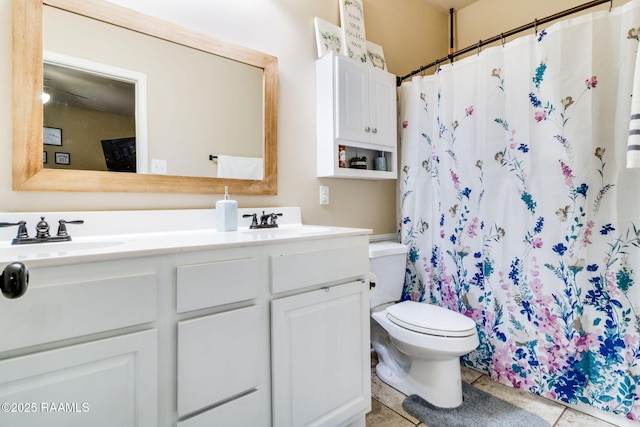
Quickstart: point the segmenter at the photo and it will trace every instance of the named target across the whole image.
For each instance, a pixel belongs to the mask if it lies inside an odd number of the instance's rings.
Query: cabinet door
[[[370,119],[370,95],[368,69],[360,64],[352,62],[344,58],[336,57],[337,88],[337,97],[335,101],[336,127],[336,138],[359,142],[368,143],[371,128]]]
[[[362,280],[346,284],[283,298],[272,301],[272,337],[273,425],[281,427],[300,426],[339,426],[355,416],[363,415],[370,410],[369,298],[367,285]]]
[[[397,139],[397,117],[396,86],[395,76],[377,69],[372,69],[370,72],[370,119],[371,127],[370,142],[374,144],[391,147],[395,150]]]
[[[0,425],[15,427],[45,426],[52,427],[83,427],[87,426],[98,427],[157,427],[157,334],[155,330],[97,341],[0,361],[0,401],[3,405],[0,415]]]

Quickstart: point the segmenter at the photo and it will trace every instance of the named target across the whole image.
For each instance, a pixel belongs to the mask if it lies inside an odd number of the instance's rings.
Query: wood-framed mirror
[[[277,195],[277,83],[278,79],[277,58],[260,52],[230,43],[100,0],[13,0],[12,100],[13,166],[12,175],[14,191],[122,192],[145,193],[186,193],[219,194],[224,193],[224,187],[228,185],[232,194],[259,195]],[[170,175],[149,173],[132,173],[95,170],[59,169],[43,167],[44,154],[43,147],[43,11],[49,8],[107,24],[179,46],[224,58],[262,70],[262,99],[264,103],[262,112],[261,137],[264,141],[262,152],[263,158],[263,179],[235,179],[199,176]],[[149,144],[153,144],[152,132],[148,132]],[[224,154],[213,151],[213,155]]]

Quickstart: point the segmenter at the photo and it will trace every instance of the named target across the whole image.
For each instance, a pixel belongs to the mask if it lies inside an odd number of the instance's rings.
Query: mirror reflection
[[[43,133],[44,167],[104,171],[136,172],[136,86],[135,82],[123,81],[77,69],[70,68],[52,63],[47,63],[45,58],[43,70]]]
[[[69,153],[71,162],[63,165],[49,160],[55,153],[45,144],[47,161],[43,166],[87,170],[136,172],[136,161],[139,165],[137,171],[182,176],[215,177],[220,176],[262,180],[262,170],[251,165],[263,163],[263,69],[152,37],[52,7],[45,7],[43,17],[43,46],[45,51],[132,71],[146,76],[147,88],[146,110],[134,103],[134,115],[125,116],[119,111],[107,111],[110,105],[118,108],[132,101],[131,95],[109,93],[110,86],[119,91],[122,82],[99,79],[88,70],[84,74],[80,66],[66,74],[61,72],[65,67],[52,68],[45,64],[45,73],[67,79],[63,90],[55,91],[52,86],[62,83],[44,80],[44,91],[54,97],[44,107],[44,126],[62,129],[63,146],[57,152]],[[135,116],[147,116],[148,145],[145,159],[135,143]],[[55,99],[66,94],[64,115]],[[83,86],[94,94],[85,96],[95,102],[82,101]]]
[[[12,0],[12,127],[13,190],[18,191],[61,191],[167,193],[223,193],[226,186],[235,194],[256,195],[277,195],[277,90],[278,70],[276,57],[231,43],[101,0]],[[128,71],[142,77],[130,79],[96,73],[89,68],[88,73],[135,85],[135,114],[117,124],[118,132],[105,132],[96,124],[72,115],[64,120],[59,118],[61,105],[72,106],[69,99],[43,106],[42,95],[67,92],[70,97],[84,96],[77,86],[60,87],[50,76],[67,70],[48,68],[44,63],[77,71],[87,69],[56,60],[52,62],[46,58],[49,54]],[[239,166],[231,164],[231,173],[222,178],[220,162],[224,158],[244,160]],[[135,156],[135,173],[130,159],[123,165],[109,166],[107,160],[109,154],[119,158]],[[245,180],[235,174],[238,169],[251,171]],[[97,108],[73,105],[73,109],[95,112]],[[86,127],[84,133],[73,128],[70,121]]]

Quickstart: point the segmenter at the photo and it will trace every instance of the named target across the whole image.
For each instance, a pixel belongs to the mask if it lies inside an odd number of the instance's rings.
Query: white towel
[[[627,154],[627,168],[640,168],[640,46],[637,52],[635,67],[633,86],[631,108],[630,127],[628,139]]]
[[[249,179],[256,180],[263,180],[263,158],[243,157],[220,155],[218,157],[217,176],[219,178]]]

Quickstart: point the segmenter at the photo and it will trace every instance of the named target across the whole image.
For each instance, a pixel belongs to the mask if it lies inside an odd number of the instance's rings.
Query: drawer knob
[[[0,288],[3,294],[6,298],[13,299],[21,297],[27,290],[29,279],[29,273],[27,268],[23,263],[16,262],[6,266],[0,276]]]

